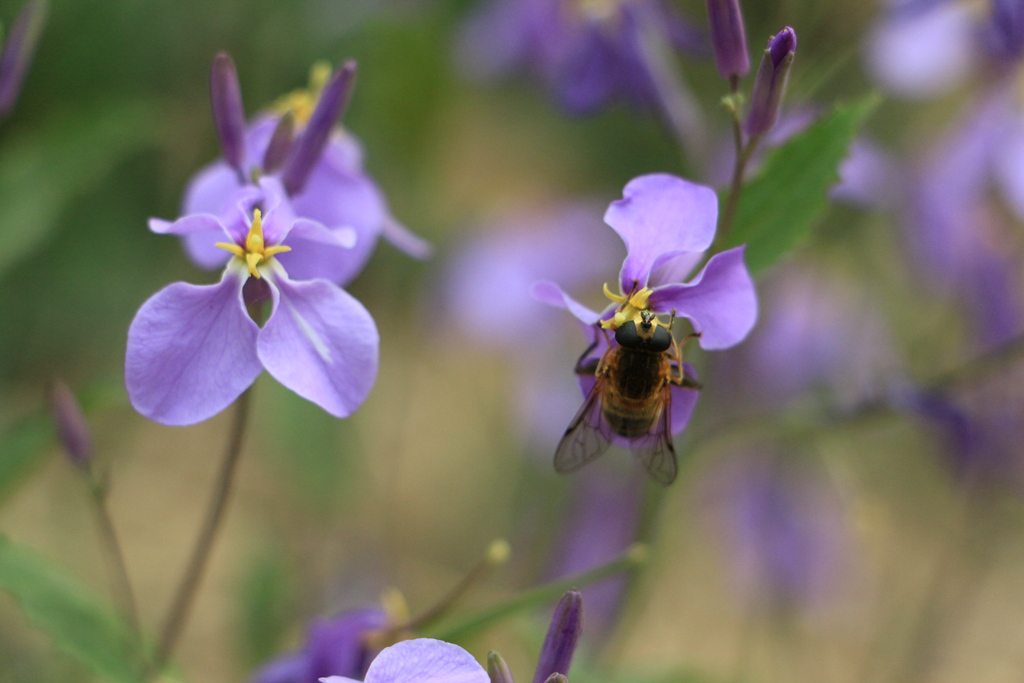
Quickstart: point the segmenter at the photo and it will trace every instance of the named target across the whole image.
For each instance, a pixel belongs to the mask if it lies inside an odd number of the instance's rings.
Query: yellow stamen
[[[604,292],[607,297],[614,302],[620,304],[619,308],[611,319],[601,321],[601,328],[615,330],[629,320],[640,321],[640,311],[649,310],[649,300],[652,290],[646,287],[632,293],[628,296],[613,294],[605,283]]]
[[[216,243],[217,247],[227,250],[245,261],[250,275],[260,280],[261,276],[257,268],[260,263],[268,261],[276,254],[291,251],[290,247],[282,245],[270,247],[265,247],[262,225],[262,218],[260,209],[256,208],[254,212],[253,219],[250,229],[245,241],[245,247],[227,243]]]

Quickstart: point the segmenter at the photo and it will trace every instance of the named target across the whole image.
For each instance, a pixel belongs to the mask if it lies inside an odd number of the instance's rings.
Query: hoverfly
[[[601,455],[617,435],[627,439],[631,451],[655,480],[667,487],[677,476],[677,466],[671,431],[671,385],[697,390],[701,388],[699,383],[685,373],[677,344],[671,333],[671,322],[666,326],[658,321],[650,310],[639,311],[638,320],[628,320],[615,329],[616,346],[608,348],[599,360],[584,361],[597,345],[597,341],[590,345],[577,362],[575,372],[580,375],[593,375],[596,381],[562,438],[555,453],[554,466],[558,473],[573,472]]]

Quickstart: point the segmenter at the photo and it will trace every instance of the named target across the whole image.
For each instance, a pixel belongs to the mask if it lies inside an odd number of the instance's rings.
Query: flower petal
[[[419,260],[424,260],[430,257],[433,250],[431,244],[411,231],[388,213],[381,226],[383,237],[394,246],[408,255]]]
[[[628,293],[636,282],[640,288],[647,285],[649,275],[659,260],[671,257],[681,252],[701,252],[710,247],[715,233],[718,211],[718,198],[712,189],[669,174],[651,174],[632,179],[623,190],[623,199],[611,203],[604,217],[605,222],[617,232],[626,244],[628,252],[620,274],[621,291]]]
[[[655,289],[649,300],[652,309],[658,312],[667,312],[675,308],[678,315],[690,319],[696,331],[701,333],[700,344],[703,349],[723,349],[734,345],[744,339],[753,327],[757,317],[757,299],[753,281],[743,261],[744,245],[715,255],[691,283],[670,285]]]
[[[486,672],[469,652],[456,645],[428,638],[420,638],[401,642],[383,650],[370,666],[365,679],[366,683],[490,683]]]
[[[133,406],[146,417],[166,425],[184,425],[197,423],[215,415],[232,403],[256,379],[262,369],[256,350],[258,327],[247,314],[241,292],[245,275],[230,267],[219,284],[207,286],[175,283],[163,289],[143,304],[129,328],[125,370],[126,386]]]
[[[581,304],[567,294],[563,292],[559,286],[553,282],[546,280],[535,282],[531,289],[531,294],[536,300],[555,307],[565,309],[572,313],[578,320],[586,325],[594,325],[602,316]]]
[[[349,271],[351,257],[350,252],[357,243],[357,232],[350,228],[330,230],[318,222],[306,219],[297,219],[286,236],[285,244],[293,249],[276,256],[292,279],[301,280],[324,279],[333,282],[340,282]]]
[[[317,404],[336,417],[347,417],[365,400],[377,375],[379,338],[375,323],[367,310],[351,295],[325,280],[294,282],[285,277],[279,266],[274,276],[266,278],[271,284],[274,300],[274,311],[259,335],[257,346],[259,357],[266,369],[282,384],[304,398]]]

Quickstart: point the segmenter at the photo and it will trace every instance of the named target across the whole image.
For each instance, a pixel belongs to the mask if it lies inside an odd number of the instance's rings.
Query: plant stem
[[[210,555],[213,544],[221,523],[232,486],[240,455],[244,432],[247,421],[252,391],[251,386],[237,399],[234,419],[226,451],[221,466],[213,496],[210,501],[205,520],[193,549],[191,557],[171,605],[159,639],[154,662],[154,669],[159,672],[167,663],[178,641],[188,616]]]
[[[720,220],[715,242],[722,245],[734,219],[740,196],[742,192],[746,167],[761,137],[754,136],[744,144],[739,104],[737,100],[738,90],[738,78],[734,77],[730,79],[730,95],[733,101],[732,112],[732,122],[735,151],[735,161],[728,199]]]
[[[123,551],[107,502],[107,490],[87,462],[85,470],[103,552],[106,556],[111,583],[111,590],[119,606],[119,610],[131,628],[136,653],[144,673],[148,673],[149,667],[137,606]]]
[[[647,550],[645,545],[635,543],[621,555],[605,564],[573,576],[534,588],[459,622],[433,629],[428,632],[431,637],[450,642],[456,642],[516,612],[534,607],[560,598],[566,591],[594,583],[623,571],[630,571],[646,562]]]

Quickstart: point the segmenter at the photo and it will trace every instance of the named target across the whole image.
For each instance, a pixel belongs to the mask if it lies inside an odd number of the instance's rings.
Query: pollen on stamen
[[[262,278],[257,267],[260,263],[267,261],[276,254],[291,251],[290,247],[281,245],[270,247],[265,247],[262,226],[262,217],[260,209],[256,208],[253,213],[253,220],[248,234],[245,241],[245,247],[228,243],[215,243],[217,247],[227,250],[245,261],[249,274],[258,279]]]

